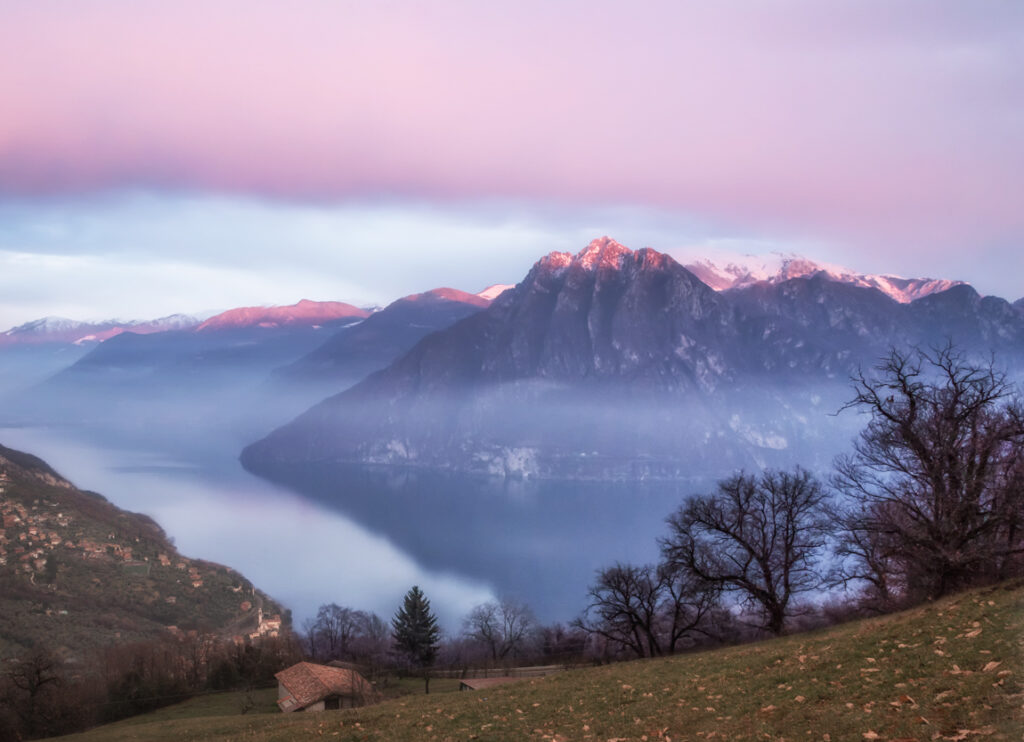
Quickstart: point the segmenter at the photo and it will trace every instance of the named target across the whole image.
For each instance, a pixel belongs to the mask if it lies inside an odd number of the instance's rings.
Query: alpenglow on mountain
[[[684,266],[709,286],[717,290],[746,288],[763,283],[775,284],[795,278],[808,277],[821,273],[830,280],[878,290],[898,302],[907,303],[931,294],[945,291],[964,282],[944,279],[920,278],[907,278],[891,275],[876,275],[859,273],[844,267],[816,262],[795,254],[786,254],[775,252],[768,256],[747,255],[730,258],[702,259],[689,263]]]
[[[243,451],[242,462],[253,471],[271,474],[289,466],[318,462],[425,467],[508,476],[608,478],[697,477],[745,467],[825,464],[848,444],[859,424],[852,416],[831,416],[849,396],[848,378],[859,367],[869,367],[891,347],[957,342],[966,352],[993,352],[1006,363],[1024,358],[1024,312],[999,298],[979,296],[969,285],[957,284],[904,304],[875,288],[834,280],[826,271],[717,292],[669,256],[648,248],[635,251],[602,237],[575,255],[555,252],[540,259],[522,281],[483,310],[423,339],[409,353],[350,389],[324,401]]]

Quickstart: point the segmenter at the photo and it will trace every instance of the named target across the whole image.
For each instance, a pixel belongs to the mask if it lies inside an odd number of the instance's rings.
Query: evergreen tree
[[[413,586],[405,596],[403,605],[396,613],[392,620],[392,635],[395,645],[396,651],[403,655],[412,665],[419,668],[423,671],[425,682],[425,692],[429,694],[429,675],[427,670],[435,661],[438,651],[440,639],[440,631],[436,617],[432,613],[429,601],[417,586]]]

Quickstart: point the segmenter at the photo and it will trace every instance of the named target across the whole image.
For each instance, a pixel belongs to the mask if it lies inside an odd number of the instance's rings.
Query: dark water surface
[[[507,480],[398,469],[324,465],[275,469],[266,481],[246,473],[232,457],[186,457],[114,443],[94,435],[40,428],[0,429],[0,443],[38,455],[81,488],[100,492],[120,507],[149,514],[161,524],[185,555],[230,564],[293,610],[298,624],[322,603],[334,602],[391,616],[410,585],[421,584],[447,629],[457,630],[461,619],[474,605],[497,596],[513,596],[530,604],[543,622],[572,620],[584,606],[586,590],[597,568],[619,561],[649,561],[657,559],[657,537],[663,533],[665,517],[703,483],[610,483]]]
[[[664,532],[664,518],[699,486],[695,483],[644,483],[512,480],[460,475],[433,471],[342,465],[317,465],[297,467],[281,467],[267,473],[274,482],[328,509],[342,513],[370,531],[386,537],[426,569],[458,574],[490,585],[497,593],[523,598],[548,620],[565,620],[578,614],[595,570],[616,561],[650,561],[658,559],[656,539]]]

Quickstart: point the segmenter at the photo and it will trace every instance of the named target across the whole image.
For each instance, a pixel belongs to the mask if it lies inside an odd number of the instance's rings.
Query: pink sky
[[[232,191],[302,199],[381,195],[437,199],[494,196],[590,203],[631,202],[824,235],[927,245],[1018,238],[1024,230],[1024,116],[1024,5],[1004,2],[778,2],[772,3],[444,2],[50,2],[0,3],[0,101],[0,192],[30,196],[132,186]]]
[[[230,0],[193,1],[0,2],[0,217],[0,260],[13,290],[0,314],[10,320],[67,311],[107,314],[111,307],[65,306],[68,277],[95,265],[93,285],[109,284],[128,263],[163,277],[178,262],[186,286],[208,285],[209,302],[219,302],[228,275],[237,301],[286,304],[307,296],[368,301],[427,288],[422,260],[446,273],[436,281],[478,291],[477,283],[515,281],[535,257],[552,249],[576,249],[605,232],[634,247],[675,248],[742,240],[868,271],[958,278],[1014,300],[1024,291],[1024,3],[995,0],[804,0],[687,2],[306,0],[294,3]],[[280,257],[307,254],[288,286],[281,278]],[[452,265],[502,266],[459,278]],[[342,210],[322,224],[308,209]],[[386,258],[373,265],[361,256],[369,245]],[[444,240],[455,231],[461,248],[444,253]],[[252,267],[250,278],[240,275],[239,249]],[[361,272],[337,273],[355,261],[366,262]],[[397,266],[407,266],[406,284],[393,280]],[[140,315],[147,311],[132,303],[118,313]],[[160,307],[181,301],[169,288]]]

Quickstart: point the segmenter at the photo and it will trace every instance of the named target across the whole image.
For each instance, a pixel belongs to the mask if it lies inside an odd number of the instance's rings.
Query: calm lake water
[[[512,596],[529,603],[543,622],[572,620],[584,606],[587,587],[598,568],[619,561],[643,562],[658,559],[656,538],[663,533],[664,518],[691,492],[707,485],[675,483],[646,484],[512,481],[401,470],[319,466],[276,470],[271,482],[249,475],[229,456],[198,459],[108,442],[67,431],[37,428],[0,428],[0,444],[39,455],[79,487],[99,492],[120,507],[150,515],[162,525],[183,554],[231,565],[293,610],[297,626],[321,604],[331,601],[391,617],[410,585],[421,585],[446,628],[455,631],[472,606],[498,596]]]

